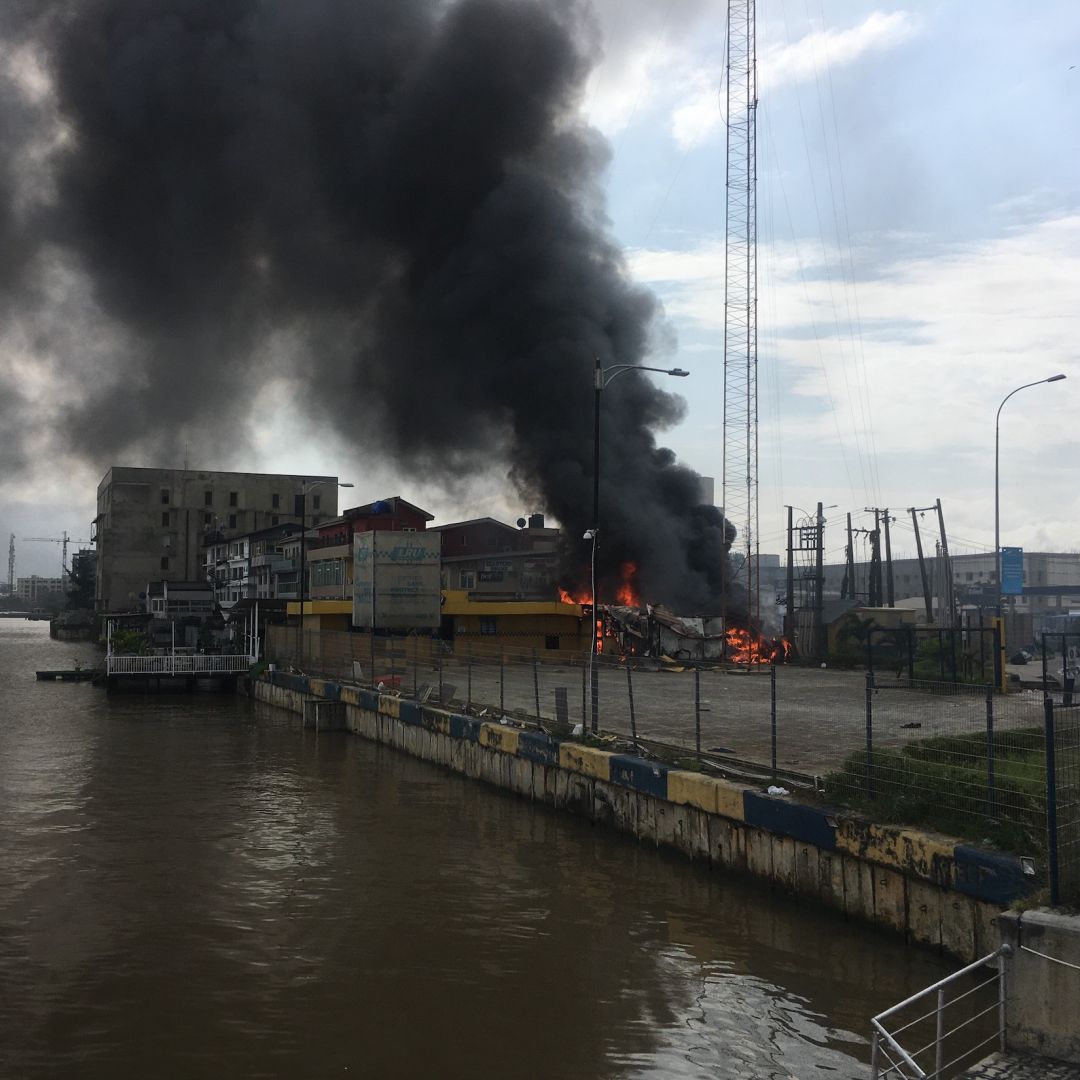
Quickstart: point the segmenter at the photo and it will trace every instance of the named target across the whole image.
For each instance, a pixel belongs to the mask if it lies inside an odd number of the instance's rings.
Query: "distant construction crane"
[[[758,330],[757,294],[756,13],[755,0],[729,0],[727,14],[726,95],[726,160],[723,439],[722,490],[723,514],[737,531],[742,559],[733,576],[745,575],[746,609],[751,626],[760,625],[758,507]],[[725,583],[725,596],[736,582]]]
[[[62,545],[62,566],[61,581],[63,582],[69,574],[68,559],[68,543],[83,544],[88,544],[92,541],[70,538],[65,530],[60,538],[26,537],[22,538],[23,542],[47,542],[58,543]],[[13,573],[14,559],[14,534],[9,549],[9,579]]]

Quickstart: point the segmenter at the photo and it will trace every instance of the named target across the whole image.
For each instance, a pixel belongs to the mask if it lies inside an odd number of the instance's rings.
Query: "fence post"
[[[369,630],[370,656],[370,664],[368,684],[372,687],[376,687],[375,662],[375,642],[374,627],[372,626]]]
[[[1049,693],[1044,693],[1044,721],[1046,752],[1046,780],[1049,884],[1051,906],[1057,906],[1060,902],[1060,891],[1058,851],[1055,720],[1053,699]]]
[[[534,683],[534,691],[535,715],[539,721],[541,715],[540,710],[539,678],[538,673],[538,664],[535,647],[532,652]]]
[[[872,672],[867,672],[865,678],[865,722],[866,754],[866,796],[868,800],[872,800],[874,796],[873,775],[873,703],[874,681]]]
[[[594,734],[598,734],[599,726],[599,692],[598,667],[599,653],[593,659],[591,666],[591,704],[592,730]]]
[[[468,712],[471,708],[472,676],[472,660],[471,643],[467,645],[467,696],[466,711]]]
[[[777,770],[777,674],[776,667],[774,663],[770,669],[770,685],[771,741],[771,766],[773,778],[775,781]]]
[[[418,696],[418,644],[420,639],[415,636],[411,638],[413,645],[413,697],[415,700]]]
[[[986,745],[987,767],[987,793],[988,813],[992,816],[995,811],[996,794],[995,787],[995,757],[993,688],[989,683],[986,687]]]
[[[505,670],[504,649],[502,645],[499,646],[499,706],[501,715],[505,715],[504,694],[504,674]]]
[[[443,651],[441,645],[438,651],[438,698],[441,704],[443,701]]]
[[[700,756],[702,748],[701,745],[701,714],[700,691],[700,668],[695,666],[694,671],[694,701],[695,723],[695,740],[696,752]]]
[[[627,657],[626,669],[630,718],[632,741],[635,752],[638,748],[636,722],[631,670],[631,665]]]

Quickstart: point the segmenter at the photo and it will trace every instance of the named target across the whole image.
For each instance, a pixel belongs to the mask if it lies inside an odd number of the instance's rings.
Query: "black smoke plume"
[[[245,436],[253,401],[266,382],[287,379],[317,432],[326,425],[417,477],[453,480],[501,462],[523,499],[556,515],[571,541],[569,575],[588,563],[583,531],[592,524],[592,383],[594,362],[634,365],[662,353],[670,338],[654,296],[633,284],[607,231],[600,186],[607,147],[577,116],[580,92],[595,52],[589,15],[572,0],[39,0],[15,1],[1,18],[5,63],[0,90],[0,303],[27,352],[55,357],[70,393],[57,398],[50,418],[72,452],[103,465],[137,451],[178,459],[182,445],[222,451]],[[698,477],[656,443],[656,434],[681,419],[682,402],[631,372],[604,391],[600,575],[611,585],[625,560],[637,564],[640,594],[685,611],[718,608],[726,527],[717,509],[700,505]],[[9,467],[29,451],[16,430],[15,374],[8,371],[1,415]]]

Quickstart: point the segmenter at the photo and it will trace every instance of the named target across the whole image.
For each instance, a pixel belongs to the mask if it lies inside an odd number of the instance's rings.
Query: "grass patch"
[[[1044,850],[1046,842],[1046,768],[1043,730],[1033,727],[996,733],[993,742],[994,775],[993,806],[989,800],[987,747],[985,733],[935,737],[911,743],[902,748],[874,750],[869,767],[865,750],[848,754],[840,768],[825,777],[825,800],[863,810],[883,823],[919,825],[1017,853],[1030,854]]]

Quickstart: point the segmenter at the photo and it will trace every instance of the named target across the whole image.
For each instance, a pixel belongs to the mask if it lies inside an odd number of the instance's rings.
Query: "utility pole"
[[[871,546],[871,552],[868,589],[869,593],[869,607],[882,607],[882,585],[880,543],[880,517],[879,510],[873,509],[874,517],[874,527],[869,534]]]
[[[933,617],[932,600],[925,563],[917,514],[923,511],[913,507],[908,509],[912,519],[924,598],[927,621],[933,624]]]
[[[757,301],[756,13],[755,0],[729,0],[727,14],[726,90],[726,151],[722,503],[724,516],[740,534],[746,578],[746,607],[751,625],[760,625],[758,510],[758,334]]]
[[[957,621],[953,575],[945,530],[941,500],[937,498],[935,504],[939,525],[943,578],[942,601],[945,606],[945,614],[943,620],[945,626],[951,628],[956,627]]]
[[[895,593],[890,531],[890,512],[887,507],[884,511],[884,529],[887,599],[887,605],[890,609],[895,607]]]
[[[841,599],[855,599],[855,578],[853,536],[851,513],[847,514],[847,541],[845,551],[845,569],[841,592]]]

